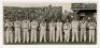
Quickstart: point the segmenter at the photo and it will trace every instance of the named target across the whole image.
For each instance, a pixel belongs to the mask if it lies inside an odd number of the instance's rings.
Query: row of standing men
[[[29,41],[32,42],[37,42],[37,38],[39,38],[39,42],[48,42],[46,38],[47,37],[46,35],[47,31],[46,30],[48,25],[49,33],[49,42],[64,42],[62,41],[67,42],[69,42],[71,37],[71,42],[86,42],[87,38],[87,31],[89,34],[88,33],[89,37],[89,40],[87,41],[91,42],[95,42],[96,25],[96,22],[92,19],[85,20],[84,18],[80,21],[76,19],[73,19],[73,20],[69,22],[69,19],[66,19],[66,23],[65,21],[64,23],[59,20],[56,21],[58,22],[56,22],[52,20],[47,24],[45,21],[45,20],[40,21],[42,22],[38,22],[38,21],[34,19],[30,22],[30,20],[26,19],[22,20],[18,20],[18,19],[13,22],[9,20],[11,19],[5,19],[4,27],[6,28],[5,31],[5,39],[6,43],[13,43],[13,37],[14,39],[14,43],[21,43],[21,39],[24,44],[25,42],[29,43]],[[41,36],[37,36],[38,33],[37,30],[39,26],[39,35]],[[14,26],[14,32],[13,30],[12,26],[13,28]],[[21,34],[22,35],[22,39],[21,36]],[[88,32],[87,30],[88,27]],[[30,29],[30,33],[29,31]],[[64,31],[64,35],[63,33]],[[63,39],[64,37],[64,41]],[[21,33],[22,31],[22,34]]]

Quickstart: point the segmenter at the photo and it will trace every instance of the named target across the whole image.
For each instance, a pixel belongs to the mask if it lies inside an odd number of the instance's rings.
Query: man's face
[[[66,22],[70,21],[68,20],[67,18]]]
[[[82,19],[85,20],[85,18]]]
[[[73,16],[70,17],[73,18]]]
[[[17,20],[19,20],[17,16],[16,19]]]
[[[33,19],[32,21],[37,21],[37,19]]]
[[[6,22],[9,22],[10,20],[11,19],[6,19]]]

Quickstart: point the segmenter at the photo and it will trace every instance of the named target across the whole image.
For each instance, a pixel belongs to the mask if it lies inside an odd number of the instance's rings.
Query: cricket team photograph
[[[45,7],[16,7],[4,6],[4,17],[3,15],[4,21],[4,26],[3,24],[4,30],[4,43],[7,44],[46,44],[44,43],[49,44],[77,44],[75,43],[84,44],[82,43],[87,44],[95,44],[96,42],[96,26],[97,28],[96,15],[97,17],[96,7],[93,7],[96,6],[96,5],[94,2],[93,4],[95,4],[94,6],[92,4],[91,6],[92,3],[85,4],[85,3],[72,3],[71,6],[72,6],[70,11],[64,10],[64,12],[61,11],[63,10],[62,6],[57,6],[49,5]],[[76,4],[76,6],[74,5]],[[90,9],[89,7],[90,6]]]

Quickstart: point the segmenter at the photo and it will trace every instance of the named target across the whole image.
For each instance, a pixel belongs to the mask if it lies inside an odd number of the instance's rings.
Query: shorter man
[[[88,22],[89,34],[89,42],[95,42],[95,36],[96,24],[94,20],[92,19]]]
[[[5,34],[6,39],[6,43],[13,43],[13,30],[12,26],[13,28],[13,23],[10,19],[6,19],[4,27],[5,25],[6,29]]]
[[[84,17],[80,22],[80,41],[82,42],[83,38],[85,43],[86,41],[86,32],[87,22]]]
[[[40,23],[40,41],[41,43],[43,38],[44,38],[44,42],[46,42],[46,24],[45,20],[42,20]]]
[[[70,24],[69,19],[67,19],[63,26],[64,34],[64,40],[65,42],[69,42],[70,36],[71,26],[71,22]]]

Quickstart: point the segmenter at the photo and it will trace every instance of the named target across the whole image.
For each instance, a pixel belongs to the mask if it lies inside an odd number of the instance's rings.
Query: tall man
[[[31,22],[31,44],[34,40],[34,42],[37,42],[37,33],[38,21],[33,19]]]
[[[19,20],[17,16],[15,22],[14,20],[14,24],[15,36],[15,41],[14,39],[15,43],[17,42],[20,43],[21,41],[21,21],[20,18]]]
[[[71,22],[70,24],[69,19],[67,19],[63,26],[64,34],[64,40],[65,42],[69,42],[71,29]]]
[[[84,38],[84,42],[86,42],[86,32],[87,22],[85,18],[83,18],[80,22],[80,39],[81,43]]]
[[[45,20],[42,20],[40,23],[40,41],[41,43],[43,39],[45,43],[46,41],[46,24]]]
[[[88,22],[89,34],[89,42],[95,42],[95,36],[96,26],[96,22],[92,19]]]
[[[57,43],[60,37],[60,42],[64,41],[62,39],[62,23],[59,19],[56,24],[56,41]]]
[[[49,36],[50,40],[48,41],[52,42],[51,41],[55,42],[55,30],[56,24],[53,19],[52,19],[50,23],[49,24]]]
[[[79,40],[78,36],[79,34],[78,35],[79,31],[79,22],[77,18],[73,18],[71,25],[72,23],[72,42],[74,42],[76,38],[76,42],[80,41]]]
[[[12,26],[13,28],[13,23],[10,19],[6,19],[5,21],[5,25],[4,25],[6,29],[5,33],[6,37],[5,35],[6,39],[6,43],[13,43],[13,30]]]
[[[28,44],[29,40],[29,33],[30,25],[30,21],[28,19],[24,19],[22,22],[22,26],[23,36],[23,43],[25,43],[25,40]]]

